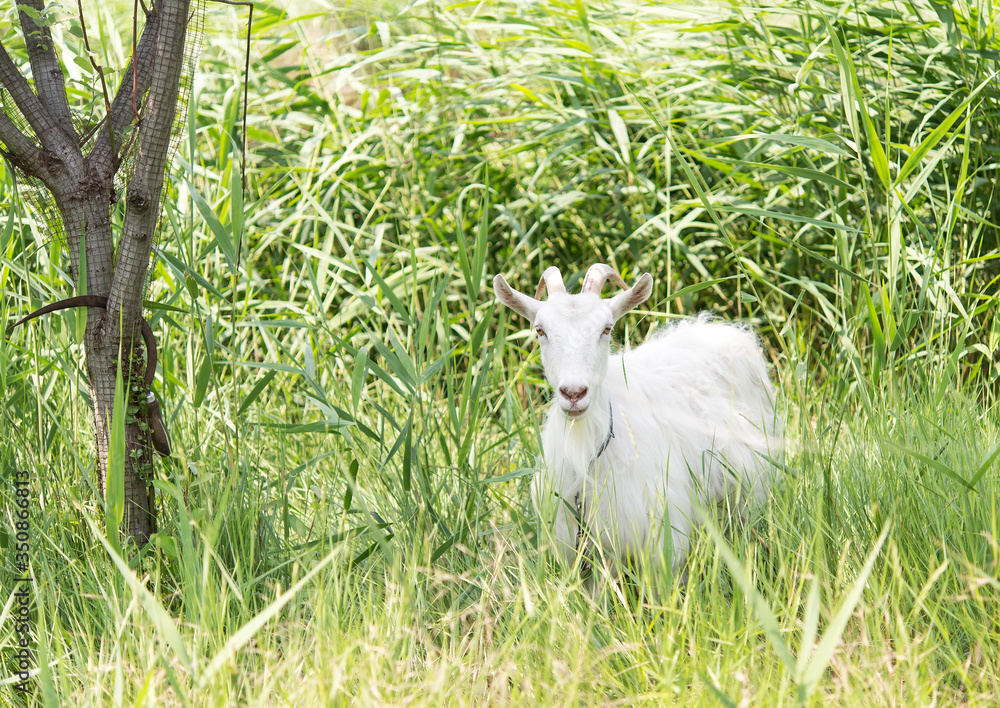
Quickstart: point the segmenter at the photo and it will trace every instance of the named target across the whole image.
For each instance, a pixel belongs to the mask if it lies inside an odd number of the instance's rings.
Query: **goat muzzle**
[[[572,387],[562,386],[559,389],[561,407],[566,415],[571,418],[576,418],[581,416],[586,413],[589,407],[589,402],[584,402],[588,395],[589,390],[587,386]]]

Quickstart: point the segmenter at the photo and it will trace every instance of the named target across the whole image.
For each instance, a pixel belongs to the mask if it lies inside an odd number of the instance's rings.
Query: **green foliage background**
[[[243,21],[238,11],[210,5],[192,107],[174,164],[149,291],[149,316],[162,350],[157,385],[177,452],[157,467],[162,529],[153,547],[126,562],[115,556],[93,524],[101,512],[93,471],[79,313],[52,315],[0,344],[5,501],[13,494],[13,469],[30,469],[37,498],[33,540],[38,666],[34,697],[49,704],[567,704],[995,703],[998,697],[997,356],[999,83],[998,10],[990,3],[887,2],[826,3],[502,2],[357,4],[290,9],[259,2],[255,9],[244,199],[239,154]],[[537,546],[526,486],[538,453],[537,427],[547,394],[529,331],[497,308],[487,284],[496,271],[529,292],[546,265],[558,264],[571,288],[595,260],[612,264],[629,280],[651,271],[657,284],[649,304],[618,328],[619,341],[633,346],[674,318],[707,310],[754,322],[773,367],[789,429],[784,480],[753,524],[698,539],[685,579],[640,578],[653,592],[641,607],[627,591],[586,591],[574,571],[551,566]],[[60,243],[30,214],[4,165],[0,281],[5,319],[71,293]],[[130,39],[114,30],[129,9],[103,8],[90,21],[109,70],[124,65]],[[74,98],[88,105],[88,62],[66,16],[53,30],[77,60]],[[4,560],[1,587],[12,588],[13,565]],[[4,661],[14,639],[5,615]]]

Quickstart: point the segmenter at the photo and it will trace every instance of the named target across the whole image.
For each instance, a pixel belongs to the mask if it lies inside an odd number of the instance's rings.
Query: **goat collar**
[[[609,400],[609,428],[606,437],[598,449],[594,459],[594,465],[596,462],[604,452],[610,443],[611,440],[615,437],[613,425],[613,406]]]

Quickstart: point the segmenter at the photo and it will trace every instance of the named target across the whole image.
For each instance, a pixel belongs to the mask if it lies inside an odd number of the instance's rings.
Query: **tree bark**
[[[51,34],[47,25],[39,26],[24,9],[31,8],[40,16],[45,12],[43,0],[18,0],[19,19],[24,35],[36,91],[41,102],[54,120],[56,125],[72,143],[79,142],[74,128],[66,94],[63,74],[54,50]]]
[[[34,80],[34,90],[19,72],[5,49],[0,45],[0,80],[34,134],[24,135],[9,116],[0,114],[0,138],[5,156],[23,172],[43,182],[52,194],[60,214],[69,257],[70,277],[90,295],[107,296],[107,308],[90,307],[85,335],[86,367],[92,390],[97,467],[101,495],[106,494],[110,429],[117,369],[120,362],[125,380],[131,382],[130,400],[143,412],[146,398],[138,356],[143,294],[151,249],[160,211],[160,201],[183,64],[190,0],[158,0],[148,16],[132,60],[88,155],[83,156],[66,95],[64,77],[47,27],[37,25],[30,12],[19,11]],[[146,425],[140,425],[141,417],[125,422],[125,515],[121,528],[141,547],[156,529],[156,515],[151,477],[153,457]],[[138,152],[127,188],[124,224],[116,260],[111,223],[115,173],[121,168],[125,133],[131,124],[138,133]],[[43,12],[43,0],[21,0],[19,6]],[[79,272],[81,239],[87,255],[85,273]]]
[[[139,152],[126,193],[126,210],[114,279],[111,284],[107,308],[95,334],[95,366],[91,374],[94,390],[96,430],[108,430],[100,424],[113,404],[115,372],[103,366],[117,361],[116,354],[124,335],[127,352],[140,339],[138,325],[142,312],[142,297],[153,239],[160,212],[160,202],[171,131],[176,114],[181,71],[183,67],[189,0],[160,1],[156,35],[156,46],[139,143]],[[152,455],[147,436],[141,436],[138,425],[126,426],[126,449],[142,451],[140,456],[126,456],[124,528],[141,546],[156,529],[156,515],[149,471],[152,465]],[[106,473],[108,438],[98,435],[98,453],[102,474]]]

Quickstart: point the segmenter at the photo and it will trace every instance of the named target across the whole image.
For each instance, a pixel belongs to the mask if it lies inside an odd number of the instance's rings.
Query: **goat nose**
[[[585,386],[576,388],[560,387],[559,391],[563,396],[573,404],[578,403],[581,399],[585,397],[589,389]]]

